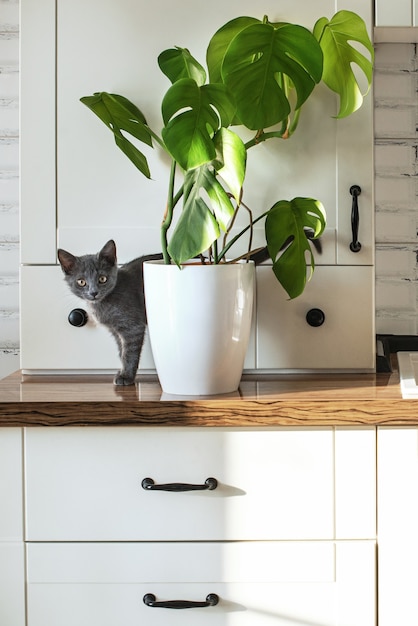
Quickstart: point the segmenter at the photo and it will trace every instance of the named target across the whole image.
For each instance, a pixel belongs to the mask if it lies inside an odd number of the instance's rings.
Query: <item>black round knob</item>
[[[88,320],[88,316],[86,311],[80,308],[76,308],[71,311],[68,316],[68,320],[70,324],[76,327],[80,327],[84,326],[87,322]]]
[[[320,309],[316,308],[312,308],[307,312],[306,316],[306,320],[309,325],[313,327],[317,327],[321,326],[324,322],[325,320],[325,316],[324,312]]]

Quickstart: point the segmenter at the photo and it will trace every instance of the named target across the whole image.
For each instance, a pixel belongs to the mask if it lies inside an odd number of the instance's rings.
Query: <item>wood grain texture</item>
[[[418,425],[418,403],[414,400],[403,400],[400,393],[398,372],[391,374],[323,374],[244,377],[238,392],[221,396],[190,398],[163,395],[157,379],[150,377],[139,377],[136,386],[124,388],[113,387],[111,376],[26,376],[18,372],[0,381],[0,426],[102,426],[106,425],[137,426],[263,427],[394,425]]]

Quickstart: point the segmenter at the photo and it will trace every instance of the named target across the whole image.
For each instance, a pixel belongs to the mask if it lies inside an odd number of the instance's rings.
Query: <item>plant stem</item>
[[[229,242],[221,251],[218,256],[218,260],[220,260],[225,257],[225,256],[229,250],[233,245],[247,230],[252,229],[255,224],[263,218],[266,217],[269,212],[270,211],[266,211],[255,219],[249,224],[240,231],[236,236],[232,238]]]
[[[166,208],[162,224],[161,225],[161,242],[163,258],[166,264],[170,264],[171,259],[168,250],[168,241],[167,234],[173,218],[174,200],[174,188],[176,164],[175,160],[173,159],[171,164],[168,193]]]
[[[218,264],[219,263],[218,248],[218,244],[217,240],[215,240],[212,245],[213,261],[214,264]]]
[[[254,146],[255,146],[271,138],[275,137],[280,139],[284,139],[283,135],[281,131],[274,131],[266,133],[263,131],[255,136],[253,139],[244,144],[247,150]]]
[[[289,128],[289,136],[291,136],[295,131],[298,125],[301,109],[301,107],[295,111],[294,116],[292,122]]]
[[[162,148],[166,151],[166,148],[164,143],[160,137],[147,125],[145,126],[152,137],[159,145]]]

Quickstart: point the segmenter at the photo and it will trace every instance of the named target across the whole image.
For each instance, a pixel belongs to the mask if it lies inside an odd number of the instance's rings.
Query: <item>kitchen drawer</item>
[[[95,623],[104,626],[129,626],[139,624],[150,626],[180,626],[207,624],[215,626],[253,626],[311,624],[326,626],[375,626],[375,546],[373,541],[361,542],[254,542],[211,543],[49,544],[29,544],[27,548],[28,574],[28,626],[90,626]],[[146,606],[143,601],[145,594],[153,594],[157,602],[175,600],[204,601],[209,594],[217,594],[220,600],[216,606],[178,610]]]
[[[375,534],[374,486],[375,468],[375,434],[373,429],[347,431],[330,428],[308,429],[281,428],[257,430],[248,429],[172,428],[39,428],[25,430],[26,499],[27,503],[26,536],[29,541],[150,540],[294,539],[372,538]],[[144,478],[152,478],[156,484],[184,483],[203,484],[209,476],[217,479],[218,487],[213,490],[174,493],[144,490],[141,485]]]

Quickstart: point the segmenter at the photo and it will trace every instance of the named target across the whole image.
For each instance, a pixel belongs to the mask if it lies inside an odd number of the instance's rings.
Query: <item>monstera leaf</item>
[[[216,177],[216,174],[211,166],[205,165],[186,172],[184,184],[184,203],[182,212],[169,242],[168,251],[174,262],[179,265],[209,249],[220,234],[221,228],[225,231],[234,211],[230,198]],[[210,206],[206,203],[201,194],[204,189],[210,200]]]
[[[98,92],[91,96],[83,97],[79,100],[84,104],[98,116],[114,134],[115,141],[117,145],[131,161],[147,178],[151,177],[147,160],[145,156],[121,131],[125,131],[134,137],[147,145],[152,146],[152,134],[141,111],[131,102],[126,98],[122,96],[105,92]]]
[[[211,41],[208,58],[210,76],[220,74],[223,81],[234,95],[237,103],[237,115],[241,123],[251,130],[263,129],[274,125],[289,115],[291,108],[287,95],[281,84],[280,76],[285,75],[291,80],[297,95],[296,109],[300,107],[307,99],[317,83],[321,80],[323,55],[320,46],[311,32],[302,26],[286,23],[275,24],[250,20],[249,24],[245,26],[245,21],[240,20],[237,25],[234,21],[216,33]],[[232,37],[228,46],[227,39],[228,35]]]
[[[223,82],[221,71],[226,52],[232,40],[237,34],[248,26],[254,24],[259,24],[261,20],[251,17],[243,16],[234,19],[228,22],[217,31],[210,41],[207,49],[206,60],[209,73],[209,78],[211,83],[218,83]]]
[[[162,134],[166,147],[172,156],[184,170],[193,169],[213,160],[216,156],[213,138],[220,126],[228,126],[232,120],[235,112],[235,104],[226,87],[221,84],[210,84],[199,86],[193,79],[185,78],[174,83],[167,92],[162,103],[162,112],[165,125]]]
[[[168,251],[175,263],[180,264],[196,256],[209,249],[218,238],[221,232],[226,232],[231,219],[234,214],[235,208],[231,200],[231,195],[239,202],[242,191],[242,185],[245,177],[246,159],[246,150],[240,137],[231,131],[223,128],[216,135],[214,139],[214,145],[216,152],[216,159],[212,162],[186,172],[184,179],[183,210],[169,242]],[[219,175],[232,193],[227,192],[224,185],[218,180]]]
[[[283,200],[278,202],[271,208],[266,217],[265,228],[268,251],[273,261],[273,270],[277,278],[287,292],[290,298],[295,298],[301,294],[314,269],[314,260],[306,230],[310,233],[310,238],[315,238],[321,235],[325,227],[325,211],[321,203],[316,199],[298,197],[290,201]],[[307,257],[309,260],[310,272],[307,271]]]
[[[238,204],[241,198],[242,190],[246,172],[246,167],[247,153],[243,142],[237,134],[226,128],[221,128],[214,137],[214,144],[216,152],[216,158],[214,166],[218,174],[224,181]]]
[[[361,106],[363,101],[363,95],[352,67],[353,64],[358,66],[363,72],[367,82],[366,94],[369,89],[372,81],[374,50],[363,21],[357,14],[344,10],[336,13],[330,21],[324,17],[317,21],[313,31],[324,53],[324,66],[322,79],[328,87],[340,96],[340,107],[337,117],[342,118],[351,114]],[[351,45],[348,41],[358,41],[369,51],[370,59],[367,58]]]
[[[186,48],[178,48],[168,49],[162,52],[158,58],[158,63],[161,70],[170,80],[173,83],[183,78],[192,78],[200,86],[206,83],[206,71],[202,66],[190,53]]]

